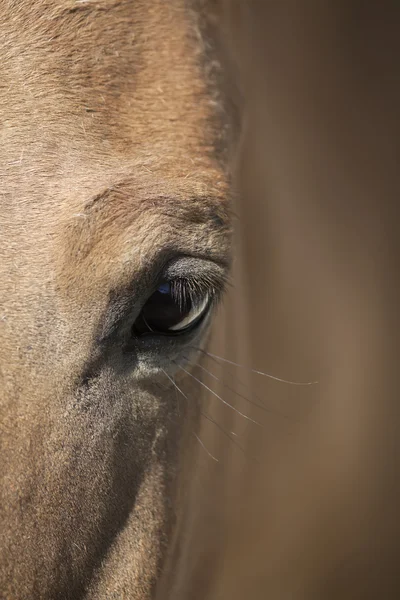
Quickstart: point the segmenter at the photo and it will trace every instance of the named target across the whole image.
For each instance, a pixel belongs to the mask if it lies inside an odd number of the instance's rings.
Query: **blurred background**
[[[175,599],[356,599],[400,597],[399,476],[399,258],[399,110],[400,6],[398,2],[286,2],[227,0],[218,5],[219,31],[225,54],[228,92],[241,115],[238,151],[232,159],[235,221],[234,271],[232,285],[214,332],[209,356],[203,358],[201,379],[214,393],[195,383],[188,390],[202,406],[201,444],[194,444],[195,466],[187,501],[186,536],[174,570],[171,597]],[[259,370],[286,382],[250,371]]]

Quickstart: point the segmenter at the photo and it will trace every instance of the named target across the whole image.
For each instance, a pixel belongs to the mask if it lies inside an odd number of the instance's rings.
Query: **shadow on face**
[[[230,226],[225,158],[221,152],[225,135],[214,72],[206,66],[206,50],[202,41],[202,16],[179,0],[168,3],[102,1],[98,2],[10,3],[0,17],[2,57],[1,114],[3,124],[1,150],[0,349],[3,453],[1,590],[9,598],[149,598],[161,567],[178,516],[176,477],[182,468],[181,448],[196,426],[198,408],[179,397],[177,386],[206,339],[210,322],[226,283],[230,260]]]

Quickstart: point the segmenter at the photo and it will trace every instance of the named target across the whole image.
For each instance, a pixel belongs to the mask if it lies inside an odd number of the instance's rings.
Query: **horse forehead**
[[[167,124],[184,121],[194,107],[201,113],[201,106],[192,103],[204,92],[204,79],[199,70],[202,52],[198,32],[198,24],[193,11],[188,11],[185,0],[155,1],[128,0],[123,2],[112,0],[62,0],[50,2],[42,0],[33,4],[23,0],[17,3],[8,3],[1,18],[2,80],[3,112],[13,110],[10,120],[36,122],[38,115],[43,124],[56,123],[59,130],[64,126],[72,127],[72,120],[90,114],[92,123],[116,129],[120,132],[134,123],[133,114],[142,122],[146,131],[154,120]],[[72,117],[66,122],[65,114]]]
[[[2,71],[11,88],[2,87],[0,111],[5,119],[2,149],[6,174],[16,202],[21,197],[48,205],[54,214],[59,199],[69,203],[73,212],[79,212],[77,196],[84,201],[94,195],[99,179],[104,189],[135,172],[154,174],[168,185],[180,179],[189,197],[203,195],[210,194],[213,181],[220,180],[220,170],[212,155],[216,140],[220,135],[215,118],[215,102],[202,67],[202,47],[197,32],[197,22],[183,0],[160,1],[71,0],[41,1],[33,5],[24,0],[10,5],[2,18],[1,29],[5,31]]]

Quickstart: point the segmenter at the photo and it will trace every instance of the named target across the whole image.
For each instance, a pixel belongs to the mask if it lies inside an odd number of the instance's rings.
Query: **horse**
[[[197,406],[180,407],[175,387],[191,357],[195,360],[207,336],[211,320],[229,276],[231,226],[227,153],[230,131],[217,81],[220,76],[215,46],[207,32],[213,28],[212,14],[202,2],[127,0],[21,0],[3,2],[0,20],[1,54],[1,183],[0,388],[2,419],[1,590],[2,598],[152,598],[179,520],[179,474],[185,470],[182,448],[196,427]]]

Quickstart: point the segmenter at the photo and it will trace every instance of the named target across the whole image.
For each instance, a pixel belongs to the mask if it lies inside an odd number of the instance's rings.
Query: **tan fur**
[[[182,253],[218,262],[224,272],[229,262],[229,216],[227,206],[227,178],[221,149],[225,135],[209,52],[202,40],[204,4],[175,1],[62,0],[8,0],[2,4],[0,18],[0,165],[1,197],[0,226],[0,381],[2,440],[1,562],[0,581],[1,596],[8,599],[61,598],[151,598],[178,514],[174,499],[181,440],[191,431],[195,417],[192,407],[177,415],[176,395],[156,386],[156,381],[122,359],[114,347],[101,348],[97,340],[110,295],[129,291],[143,293],[153,268]]]

